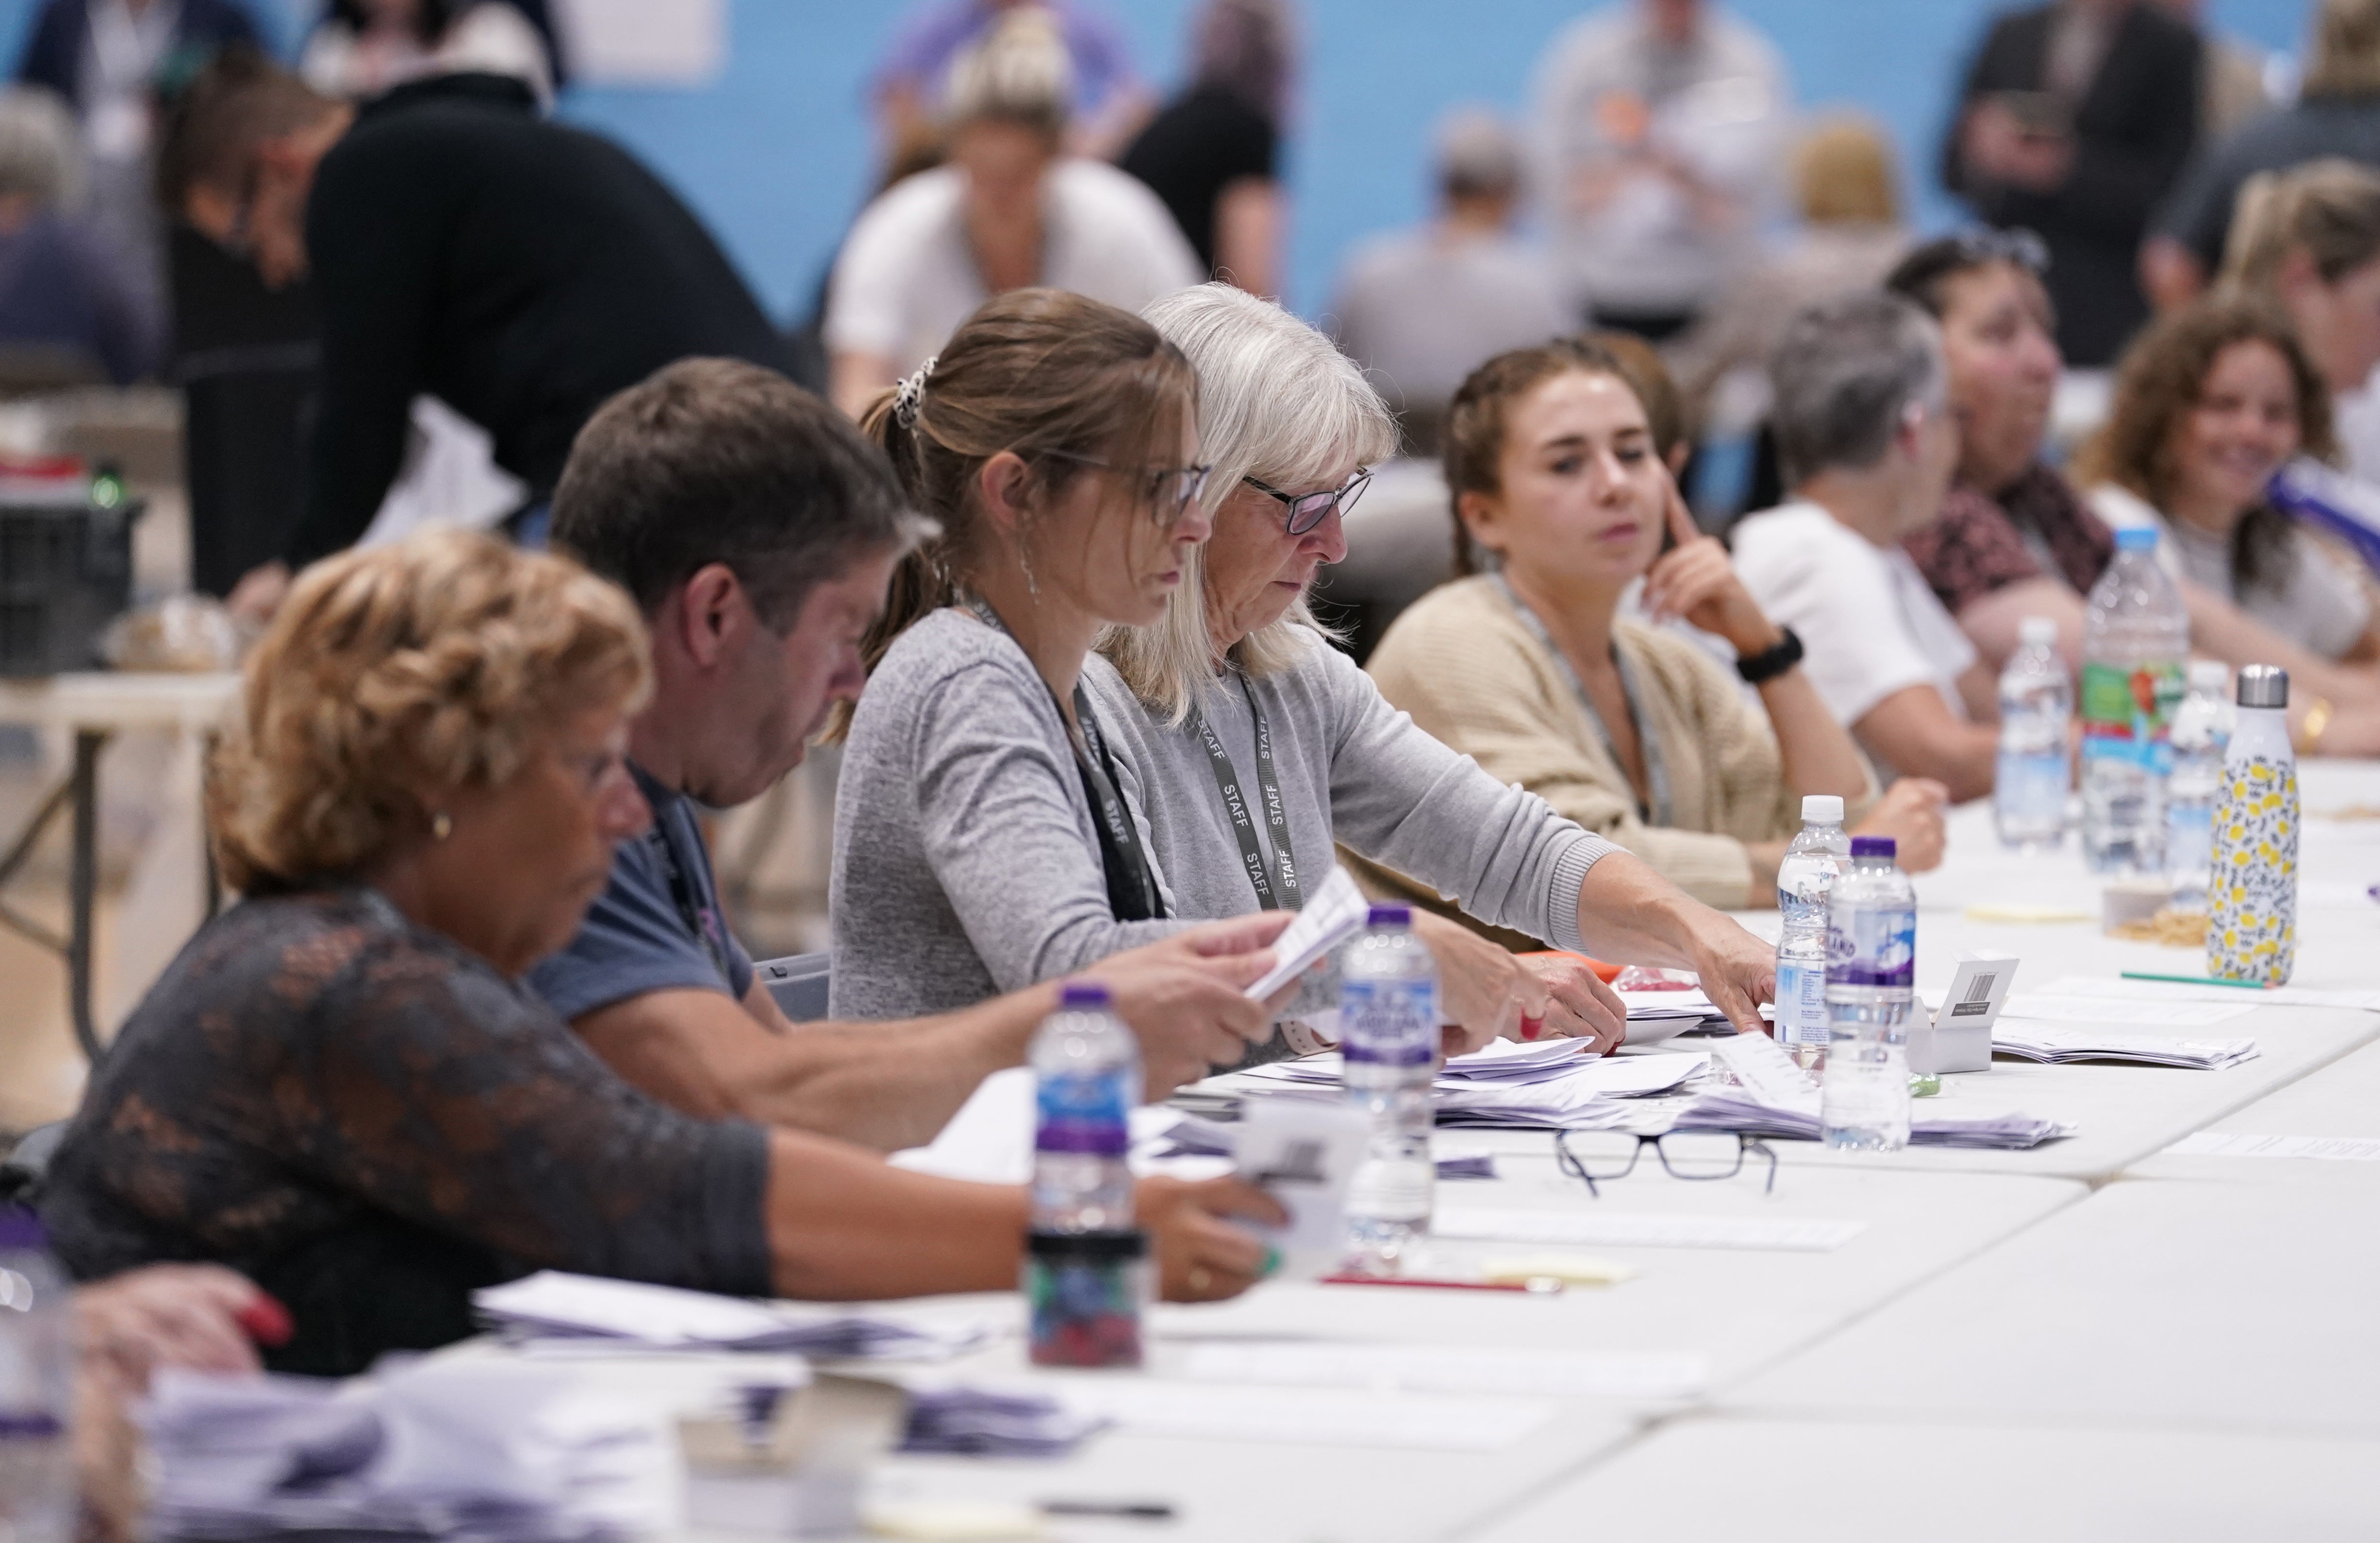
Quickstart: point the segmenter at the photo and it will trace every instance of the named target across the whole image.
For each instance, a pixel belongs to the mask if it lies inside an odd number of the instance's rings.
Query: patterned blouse
[[[378,892],[361,888],[249,898],[210,923],[186,946],[110,1047],[52,1168],[39,1204],[59,1255],[78,1278],[94,1279],[154,1260],[214,1260],[247,1273],[292,1309],[296,1338],[267,1357],[277,1369],[344,1376],[389,1349],[433,1347],[470,1334],[469,1292],[535,1268],[552,1268],[757,1295],[771,1288],[763,1206],[769,1166],[762,1131],[743,1122],[698,1120],[655,1103],[611,1074],[550,1011],[478,956],[407,919]]]
[[[2114,555],[2113,533],[2057,470],[2036,464],[1995,498],[1965,487],[1953,488],[1936,521],[1905,540],[1902,544],[1943,604],[1954,616],[1970,603],[2011,584],[2049,574],[2086,595]]]

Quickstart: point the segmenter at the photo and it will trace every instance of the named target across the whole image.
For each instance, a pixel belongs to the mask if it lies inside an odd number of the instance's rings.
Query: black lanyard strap
[[[1162,919],[1169,915],[1132,815],[1120,792],[1112,759],[1086,691],[1078,680],[1072,696],[1080,734],[1066,734],[1094,818],[1111,915],[1118,921]],[[983,624],[1014,639],[1013,635],[988,603],[971,597],[966,606]],[[1065,728],[1066,714],[1059,708],[1062,731]],[[1054,689],[1050,694],[1054,709],[1059,705]]]
[[[1645,764],[1649,799],[1636,799],[1639,815],[1647,824],[1663,828],[1675,824],[1669,780],[1659,741],[1647,728],[1633,671],[1615,641],[1611,654]],[[1626,768],[1614,739],[1565,653],[1553,638],[1543,622],[1499,573],[1491,577],[1499,590],[1553,661],[1625,783]]]
[[[1267,828],[1280,865],[1279,900],[1233,762],[1207,718],[1194,704],[1189,711],[1209,757],[1210,765],[1241,851],[1245,869],[1263,909],[1303,909],[1302,887],[1276,769],[1269,723],[1244,673],[1235,673],[1252,717],[1259,786]]]

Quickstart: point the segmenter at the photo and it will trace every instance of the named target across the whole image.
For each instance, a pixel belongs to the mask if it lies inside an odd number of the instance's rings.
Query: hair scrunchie
[[[905,432],[914,430],[927,381],[939,361],[939,354],[928,358],[916,371],[902,381],[896,388],[892,405],[893,417]]]

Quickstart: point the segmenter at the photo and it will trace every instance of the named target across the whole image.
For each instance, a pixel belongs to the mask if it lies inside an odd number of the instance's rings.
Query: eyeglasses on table
[[[1776,1153],[1759,1137],[1727,1132],[1672,1132],[1656,1136],[1616,1132],[1558,1131],[1554,1138],[1560,1172],[1580,1180],[1599,1199],[1598,1185],[1629,1177],[1647,1146],[1653,1149],[1664,1172],[1673,1178],[1694,1183],[1733,1179],[1742,1172],[1749,1157],[1766,1160],[1765,1194],[1773,1194],[1778,1163]]]

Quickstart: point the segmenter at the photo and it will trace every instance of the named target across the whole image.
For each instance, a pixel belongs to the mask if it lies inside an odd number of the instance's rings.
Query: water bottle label
[[[1123,1069],[1075,1075],[1043,1075],[1038,1079],[1037,1150],[1121,1157],[1128,1149],[1128,1112],[1138,1089],[1128,1087],[1129,1075]]]
[[[1995,796],[1999,809],[2046,821],[2062,821],[2068,790],[2068,765],[2063,750],[2049,752],[2002,751],[1997,759]]]
[[[2205,868],[2212,857],[2212,810],[2208,806],[2170,803],[2168,808],[2167,863],[2169,871],[2187,873]]]
[[[1825,998],[1826,970],[1803,962],[1779,962],[1777,968],[1775,1038],[1781,1044],[1799,1046],[1825,1046],[1829,1040],[1830,1016]]]
[[[1440,1020],[1435,983],[1425,980],[1342,980],[1340,1026],[1345,1060],[1391,1065],[1428,1064],[1437,1048]]]
[[[2146,663],[2129,669],[2103,663],[2086,663],[2082,674],[2081,703],[2085,759],[2107,757],[2131,761],[2162,774],[2170,767],[2169,734],[2173,716],[2187,691],[2180,661]]]
[[[1829,929],[1827,978],[1829,984],[1907,988],[1912,986],[1915,929],[1914,909],[1879,907],[1839,910]]]

